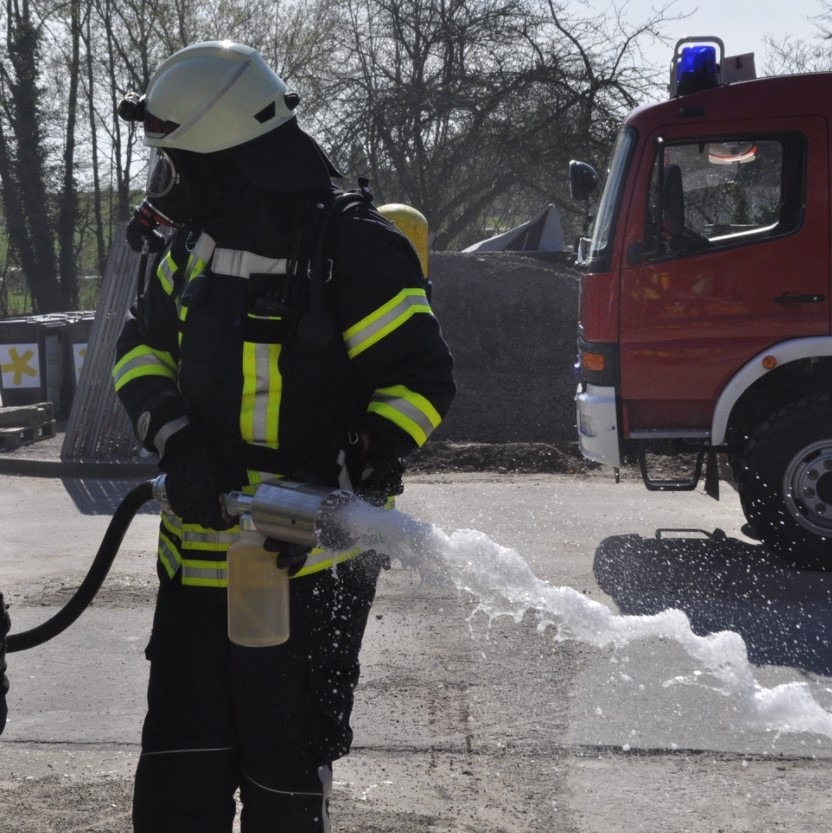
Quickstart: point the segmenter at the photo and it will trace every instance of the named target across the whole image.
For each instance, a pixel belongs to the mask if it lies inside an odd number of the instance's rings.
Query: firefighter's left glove
[[[310,551],[309,547],[303,545],[290,543],[274,539],[266,539],[263,547],[266,551],[276,553],[276,562],[279,569],[286,569],[289,577],[294,577],[303,567],[306,561]]]
[[[192,425],[187,424],[167,439],[158,467],[165,475],[165,490],[168,503],[173,512],[185,521],[216,529],[226,529],[231,525],[222,512],[221,496],[224,490],[224,481],[219,463],[214,454],[205,445]]]

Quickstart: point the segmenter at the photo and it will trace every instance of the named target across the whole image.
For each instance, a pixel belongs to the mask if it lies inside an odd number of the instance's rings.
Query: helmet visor
[[[179,176],[172,158],[166,151],[153,147],[150,154],[146,192],[147,198],[151,200],[166,196],[177,184]]]

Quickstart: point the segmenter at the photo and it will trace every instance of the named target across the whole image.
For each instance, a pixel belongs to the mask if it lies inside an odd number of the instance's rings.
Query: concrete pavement
[[[774,829],[788,833],[826,833],[832,804],[827,786],[832,764],[832,739],[823,735],[734,726],[736,701],[721,694],[670,632],[618,647],[596,648],[580,640],[555,639],[556,615],[502,616],[491,621],[475,595],[446,584],[426,584],[411,570],[395,568],[383,575],[364,645],[352,754],[335,766],[334,812],[338,833],[609,833],[629,829],[657,833],[743,833]],[[832,588],[827,575],[786,572],[741,535],[742,518],[730,493],[718,504],[700,494],[650,495],[635,483],[566,476],[424,475],[410,479],[400,509],[447,531],[475,530],[449,540],[462,560],[492,568],[501,546],[534,572],[546,589],[575,588],[577,599],[611,608],[626,604],[642,615],[672,603],[722,617],[698,621],[733,628],[753,619],[759,624],[758,647],[768,665],[751,669],[759,688],[804,684],[826,710],[832,708],[828,678],[810,668],[794,668],[793,634],[808,627],[821,636],[830,627]],[[129,831],[130,790],[143,712],[147,665],[143,657],[155,589],[153,556],[157,519],[150,505],[135,520],[95,605],[66,633],[38,649],[10,655],[10,723],[0,742],[0,828],[6,833],[40,830]],[[38,624],[59,608],[82,578],[117,502],[137,480],[110,477],[41,477],[30,473],[1,476],[0,588],[9,592],[14,632]],[[517,577],[511,572],[494,581],[500,586]]]

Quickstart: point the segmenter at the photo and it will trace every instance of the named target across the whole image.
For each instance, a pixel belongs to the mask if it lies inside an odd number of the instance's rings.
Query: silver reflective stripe
[[[245,396],[245,413],[241,414],[241,426],[243,437],[246,441],[256,445],[276,446],[278,441],[278,419],[282,381],[279,366],[280,345],[245,342],[244,347],[244,362],[245,390],[252,389],[252,395]],[[242,423],[245,418],[245,428]]]
[[[181,565],[181,558],[175,546],[164,535],[160,535],[158,550],[158,556],[164,565],[169,577],[173,577],[178,571]]]
[[[361,554],[364,550],[361,548],[356,548],[338,553],[334,553],[326,549],[315,548],[309,554],[302,568],[292,578],[298,578],[328,569],[335,565],[343,563]]]
[[[170,358],[169,354],[164,354],[158,351],[144,352],[138,352],[146,348],[136,348],[119,362],[114,369],[113,374],[117,390],[123,384],[125,380],[136,375],[160,375],[169,378],[176,378],[176,366]],[[162,372],[152,374],[146,371],[154,368]]]
[[[221,551],[222,547],[227,547],[235,540],[239,533],[238,527],[233,527],[228,530],[213,530],[205,528],[199,529],[186,528],[181,519],[172,512],[163,512],[167,528],[183,542],[183,546],[188,545],[199,545]]]
[[[201,566],[197,566],[185,560],[182,566],[182,578],[183,584],[194,583],[209,584],[219,586],[227,585],[227,579],[228,573],[224,562],[217,562],[217,567]]]
[[[218,550],[223,547],[230,546],[239,534],[238,530],[233,532],[212,530],[205,529],[201,531],[189,529],[184,529],[182,537],[184,545],[197,545],[205,547],[212,547]]]
[[[248,278],[252,274],[267,274],[280,275],[287,274],[288,259],[282,258],[274,259],[252,253],[248,251],[218,248],[214,252],[211,268],[214,273],[244,278]]]
[[[346,330],[343,334],[344,341],[351,359],[379,341],[389,333],[396,329],[416,313],[432,314],[432,309],[428,303],[424,290],[414,289],[406,289],[377,310]]]
[[[180,571],[183,584],[208,587],[223,587],[227,585],[227,549],[239,535],[238,526],[224,531],[205,529],[201,530],[185,529],[180,518],[169,512],[163,512],[166,531],[159,538],[158,555],[171,579]],[[316,547],[309,554],[302,568],[293,578],[298,578],[319,572],[356,557],[363,552],[361,547],[337,553]],[[178,537],[183,543],[181,552],[172,541],[167,538],[168,534]]]
[[[384,404],[398,412],[409,421],[415,424],[424,434],[425,438],[431,435],[436,426],[427,414],[407,399],[402,397],[398,397],[384,393],[380,391],[376,391],[371,398],[371,402]]]

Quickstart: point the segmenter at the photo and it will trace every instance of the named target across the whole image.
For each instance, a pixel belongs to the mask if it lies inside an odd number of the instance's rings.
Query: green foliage
[[[88,190],[79,194],[79,219],[75,236],[75,252],[78,275],[78,300],[70,307],[80,310],[92,310],[96,308],[102,281],[104,264],[99,264],[97,239],[90,221],[93,196]],[[27,278],[21,268],[19,259],[10,245],[5,224],[0,214],[0,317],[30,315],[37,311]],[[105,203],[108,209],[105,215],[107,232],[105,251],[109,251],[110,246],[118,234],[120,227],[110,208],[115,200],[111,193]],[[133,200],[140,199],[139,195],[133,194]],[[64,311],[68,309],[55,309],[51,312]]]

